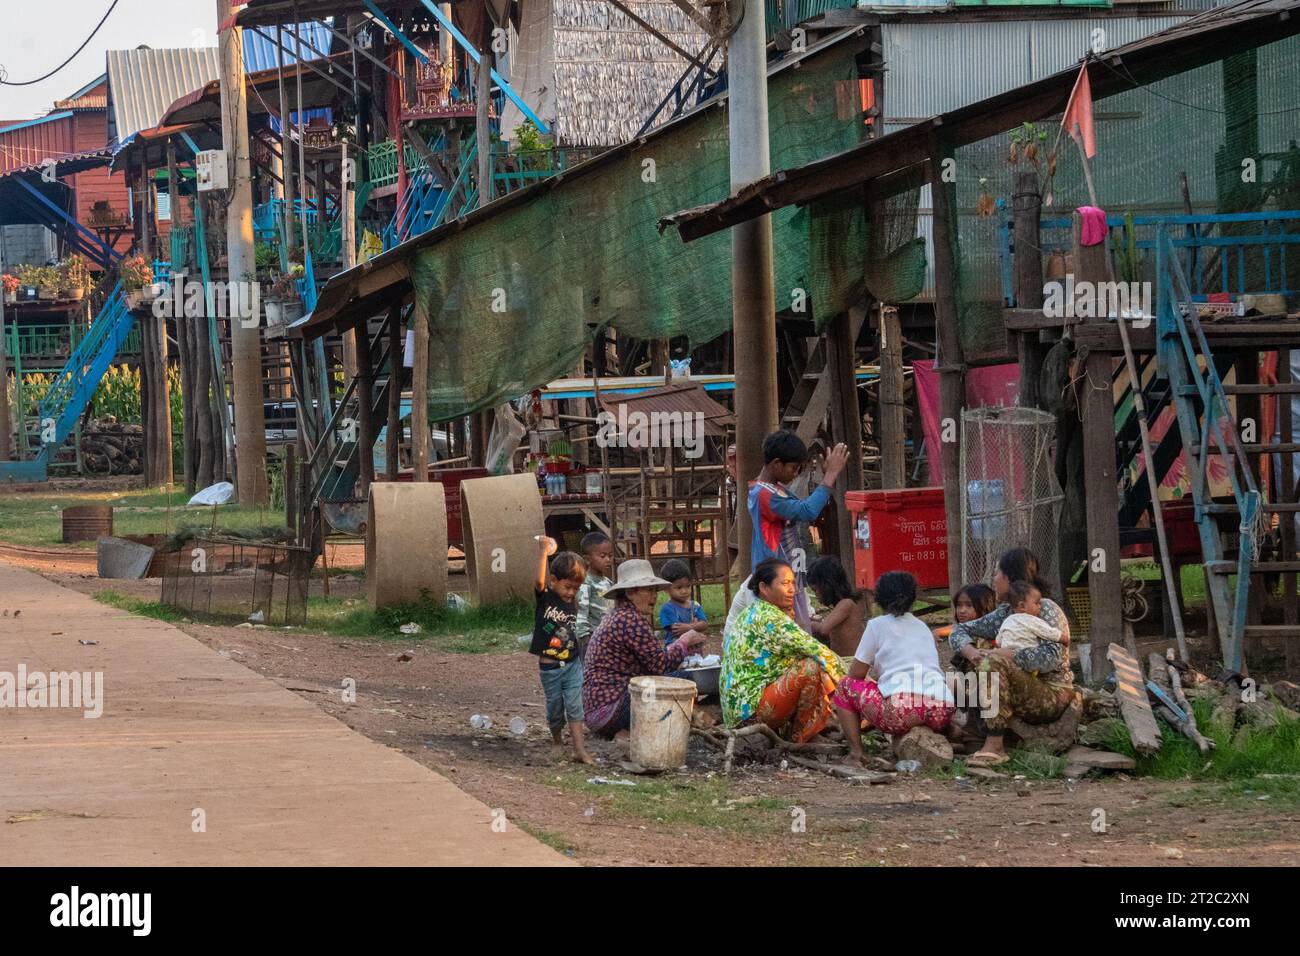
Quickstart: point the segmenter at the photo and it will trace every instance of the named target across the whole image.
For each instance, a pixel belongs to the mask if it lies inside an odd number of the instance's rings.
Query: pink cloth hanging
[[[1077,209],[1082,218],[1081,231],[1081,245],[1086,246],[1094,246],[1104,242],[1107,234],[1106,215],[1102,209],[1092,206],[1082,206]]]

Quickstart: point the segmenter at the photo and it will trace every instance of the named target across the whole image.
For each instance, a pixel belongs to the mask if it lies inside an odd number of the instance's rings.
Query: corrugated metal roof
[[[617,415],[619,406],[626,406],[628,416],[633,412],[640,412],[646,415],[670,415],[674,413],[684,416],[701,415],[706,434],[716,437],[726,435],[726,428],[737,423],[734,414],[707,395],[705,389],[698,384],[689,382],[670,385],[641,393],[609,396],[602,393],[599,400],[602,409]],[[636,448],[639,444],[628,441],[628,447]]]
[[[62,156],[71,152],[75,145],[73,136],[72,111],[63,111],[39,119],[19,122],[0,129],[0,174],[15,170],[40,166],[44,161]]]
[[[245,29],[243,33],[244,67],[246,74],[278,68],[280,51],[275,42],[275,27],[265,27],[266,37],[250,29]],[[327,56],[331,51],[330,46],[333,38],[326,26],[320,22],[313,21],[297,24],[302,43],[302,61],[309,62],[320,59],[320,55],[312,52],[310,46]],[[286,65],[297,62],[297,41],[290,25],[285,27],[281,40],[286,50],[282,56]]]
[[[219,52],[217,47],[195,47],[178,49],[157,49],[111,50],[106,53],[109,82],[109,141],[120,142],[141,130],[156,126],[168,107],[181,96],[219,77]]]

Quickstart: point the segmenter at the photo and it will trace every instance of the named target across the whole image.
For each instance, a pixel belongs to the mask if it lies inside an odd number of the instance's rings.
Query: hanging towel
[[[1077,209],[1082,218],[1081,233],[1081,245],[1086,246],[1094,246],[1105,241],[1107,233],[1106,215],[1102,209],[1092,206],[1082,206]]]

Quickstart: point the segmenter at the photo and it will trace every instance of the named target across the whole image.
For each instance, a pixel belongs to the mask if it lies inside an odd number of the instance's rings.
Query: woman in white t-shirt
[[[840,682],[832,699],[839,723],[850,750],[848,762],[866,764],[861,741],[861,722],[863,718],[881,731],[896,736],[920,725],[939,732],[947,725],[953,712],[953,698],[940,665],[936,644],[930,628],[909,612],[916,601],[917,581],[907,572],[887,572],[878,581],[874,598],[885,613],[869,620],[847,675]],[[872,681],[867,675],[874,669],[878,678]]]

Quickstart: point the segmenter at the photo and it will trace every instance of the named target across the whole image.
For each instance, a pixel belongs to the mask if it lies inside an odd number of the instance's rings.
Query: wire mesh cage
[[[216,538],[192,539],[180,549],[164,556],[161,603],[187,613],[276,625],[300,625],[306,623],[306,606],[310,574],[314,561],[311,549],[286,545]]]
[[[1037,409],[1013,407],[985,407],[963,411],[961,444],[960,483],[962,490],[962,565],[964,582],[990,582],[1000,554],[1013,547],[1029,547],[1040,560],[1040,572],[1049,582],[1057,579],[1059,523],[1063,497],[1056,480],[1051,454],[1055,435],[1055,417]]]

